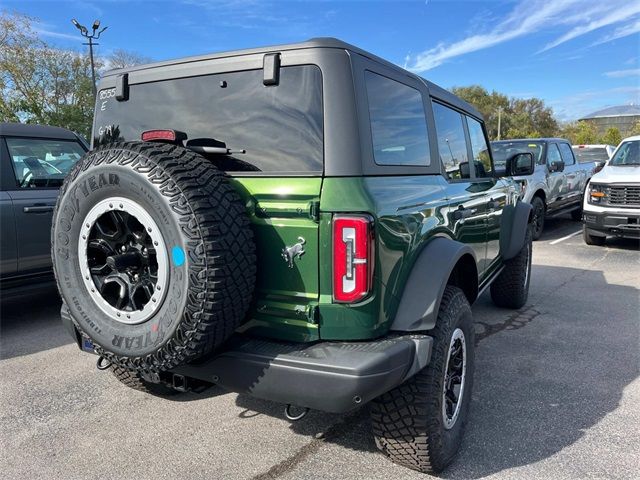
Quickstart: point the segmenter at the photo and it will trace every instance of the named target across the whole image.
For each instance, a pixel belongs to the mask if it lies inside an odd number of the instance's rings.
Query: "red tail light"
[[[334,301],[344,303],[350,303],[358,301],[366,297],[371,290],[374,264],[374,244],[372,219],[368,216],[335,216],[333,222],[333,293]]]
[[[155,130],[150,130],[142,132],[141,139],[144,141],[156,141],[177,142],[181,141],[186,140],[187,136],[185,133],[179,131],[168,129],[157,129]]]

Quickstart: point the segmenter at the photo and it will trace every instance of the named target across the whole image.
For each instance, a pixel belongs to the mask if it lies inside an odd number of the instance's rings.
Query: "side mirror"
[[[535,161],[532,153],[528,152],[520,152],[507,159],[505,175],[510,176],[522,176],[533,175],[535,168]]]
[[[564,170],[565,164],[563,161],[552,161],[549,165],[549,171],[552,172],[561,172]]]
[[[603,169],[606,163],[607,162],[601,161],[596,161],[595,164],[593,172],[593,174],[597,173]]]

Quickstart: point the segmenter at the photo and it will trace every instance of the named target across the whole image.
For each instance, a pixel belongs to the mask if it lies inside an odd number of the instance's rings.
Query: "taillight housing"
[[[353,303],[361,300],[368,296],[372,288],[374,264],[374,239],[373,218],[367,215],[336,215],[333,219],[333,298],[335,302],[344,303]]]

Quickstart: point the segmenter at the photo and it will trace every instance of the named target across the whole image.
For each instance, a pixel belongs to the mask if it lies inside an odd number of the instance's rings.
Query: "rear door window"
[[[475,178],[483,178],[492,177],[493,171],[487,141],[481,123],[474,119],[468,116],[466,117],[471,145],[473,160],[475,167]]]
[[[450,180],[465,179],[470,178],[470,170],[468,164],[468,152],[463,123],[463,116],[458,112],[441,104],[434,102],[433,108],[438,144],[439,155],[447,176]]]
[[[40,139],[20,137],[7,137],[6,141],[15,177],[16,187],[21,188],[37,188],[60,187],[66,175],[73,166],[84,154],[85,150],[78,142],[50,139]]]
[[[571,148],[569,144],[563,143],[559,143],[558,145],[559,147],[562,159],[566,166],[567,165],[571,165],[575,164],[575,159]]]
[[[143,131],[158,129],[172,129],[186,133],[189,141],[198,140],[214,146],[225,146],[237,152],[230,155],[207,155],[216,166],[225,171],[234,172],[315,174],[323,172],[323,133],[322,78],[320,69],[313,65],[281,67],[278,85],[264,86],[262,69],[166,80],[130,86],[128,101],[119,102],[105,94],[106,100],[99,104],[94,130],[94,145],[125,140],[140,140]]]
[[[365,76],[375,163],[379,165],[412,166],[428,166],[430,162],[429,148],[426,119],[422,94],[417,90],[404,84],[367,70]]]

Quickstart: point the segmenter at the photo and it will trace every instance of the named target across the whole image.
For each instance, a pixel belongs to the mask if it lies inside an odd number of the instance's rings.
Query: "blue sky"
[[[475,84],[517,97],[541,97],[552,107],[559,121],[573,120],[602,107],[640,102],[640,0],[547,0],[457,1],[449,0],[393,1],[261,1],[257,0],[89,1],[0,0],[0,9],[22,12],[39,18],[37,28],[42,38],[63,48],[81,48],[81,41],[70,20],[73,16],[89,27],[96,18],[109,28],[101,38],[98,53],[103,55],[120,48],[134,51],[157,60],[224,50],[298,41],[318,36],[335,36],[405,67],[446,88]]]

